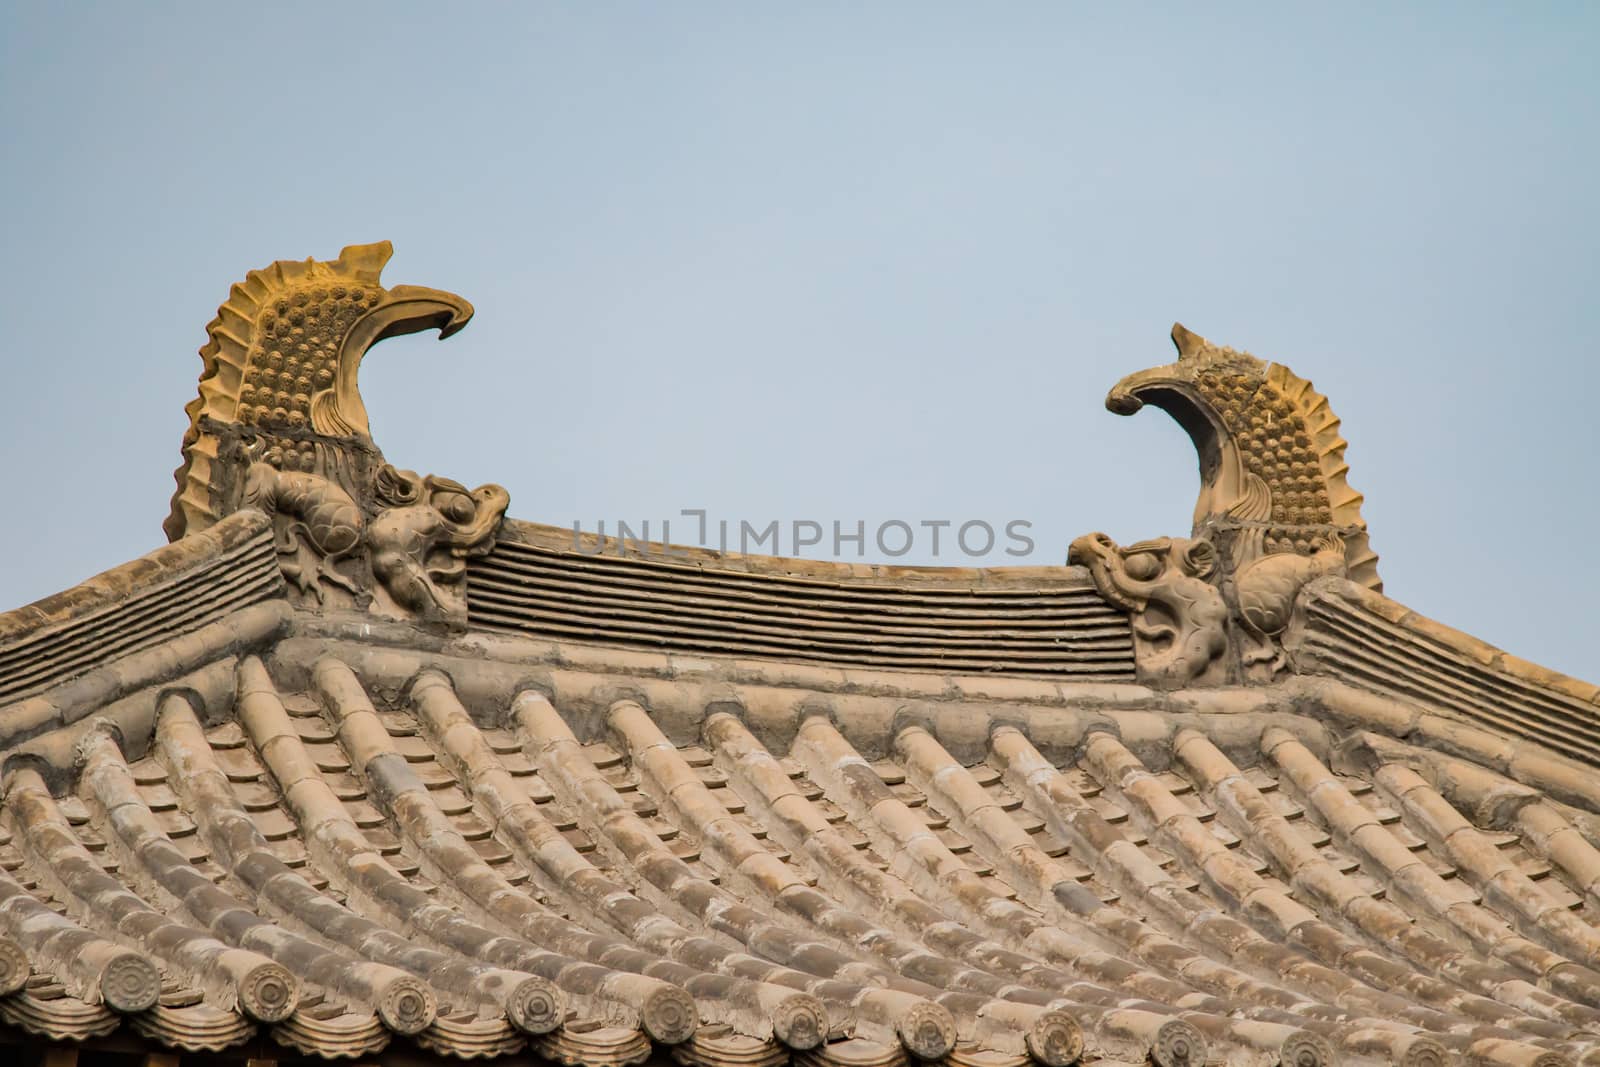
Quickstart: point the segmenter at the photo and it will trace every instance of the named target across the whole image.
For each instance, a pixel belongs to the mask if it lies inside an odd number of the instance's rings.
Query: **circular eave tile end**
[[[785,999],[779,1009],[773,1013],[772,1022],[776,1039],[791,1050],[804,1051],[814,1048],[822,1043],[828,1032],[828,1023],[824,1006],[819,999],[808,994],[799,994]]]
[[[392,981],[384,988],[376,1006],[377,1014],[386,1027],[394,1032],[405,1035],[414,1035],[421,1032],[433,1023],[437,1015],[437,1002],[431,990],[422,982],[414,978],[404,977]]]
[[[641,1023],[647,1035],[656,1042],[669,1045],[680,1044],[693,1035],[698,1021],[695,1002],[689,992],[674,986],[665,986],[648,996],[641,1009]]]
[[[902,1044],[912,1055],[924,1060],[936,1060],[948,1054],[955,1046],[956,1030],[954,1020],[948,1010],[930,1001],[920,1001],[914,1005],[898,1023],[897,1030]]]
[[[130,953],[116,957],[102,972],[100,983],[102,998],[107,1007],[120,1013],[129,1014],[147,1010],[157,1003],[161,990],[161,975],[155,966],[144,957]]]
[[[238,999],[241,1010],[251,1018],[263,1023],[276,1023],[288,1018],[294,1011],[298,1002],[298,992],[296,980],[286,969],[274,963],[264,963],[251,969],[238,984]]]
[[[526,1033],[540,1035],[552,1032],[560,1026],[566,1014],[565,998],[559,989],[545,979],[531,976],[517,985],[507,1002],[507,1013],[516,1027]]]
[[[1081,1027],[1071,1016],[1062,1011],[1053,1009],[1042,1013],[1030,1028],[1025,1038],[1027,1049],[1033,1060],[1044,1067],[1069,1067],[1081,1058],[1085,1049],[1084,1037]]]
[[[1208,1052],[1204,1038],[1191,1024],[1177,1019],[1171,1019],[1160,1025],[1151,1054],[1159,1067],[1199,1067],[1207,1062]]]

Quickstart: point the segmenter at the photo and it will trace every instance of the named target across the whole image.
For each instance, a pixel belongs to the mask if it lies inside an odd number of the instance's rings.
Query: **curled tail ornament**
[[[471,304],[455,294],[416,286],[383,287],[380,273],[394,251],[388,242],[346,247],[334,261],[278,261],[237,283],[207,329],[198,394],[184,409],[189,417],[171,512],[164,525],[171,541],[204,528],[235,507],[247,464],[246,447],[260,441],[275,453],[275,466],[350,483],[370,478],[378,464],[356,378],[367,350],[385,338],[437,328],[443,339],[463,328],[474,313]]]
[[[1383,588],[1360,509],[1364,498],[1347,484],[1346,442],[1327,399],[1286,367],[1208,341],[1179,324],[1171,332],[1179,356],[1175,362],[1126,376],[1108,393],[1105,406],[1116,414],[1133,414],[1148,404],[1165,410],[1187,431],[1198,451],[1201,486],[1194,513],[1194,534],[1210,533],[1238,568],[1272,553],[1316,554],[1319,541],[1335,534],[1344,543],[1348,578],[1378,592]]]

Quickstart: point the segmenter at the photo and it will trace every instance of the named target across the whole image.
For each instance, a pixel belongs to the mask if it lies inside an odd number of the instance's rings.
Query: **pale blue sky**
[[[343,244],[390,238],[398,249],[385,280],[451,288],[475,302],[479,316],[459,337],[385,342],[362,375],[377,440],[396,464],[509,487],[515,516],[561,524],[668,517],[689,506],[735,520],[1031,520],[1041,563],[1059,563],[1072,536],[1098,528],[1121,540],[1187,532],[1196,483],[1191,446],[1159,411],[1119,420],[1100,405],[1121,374],[1168,360],[1170,322],[1293,366],[1329,395],[1352,443],[1349,458],[1390,594],[1418,610],[1549,665],[1600,681],[1590,609],[1600,602],[1594,405],[1600,112],[1600,8],[1591,4],[1377,6],[970,4],[20,4],[0,3],[1,280],[7,300],[0,438],[7,473],[0,606],[23,604],[158,546],[205,325],[233,281],[276,258],[332,257]]]

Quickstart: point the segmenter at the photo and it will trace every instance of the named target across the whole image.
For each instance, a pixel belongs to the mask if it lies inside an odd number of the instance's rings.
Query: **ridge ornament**
[[[1196,444],[1201,484],[1190,538],[1146,541],[1120,548],[1102,533],[1074,539],[1067,562],[1086,566],[1100,594],[1131,615],[1138,678],[1160,689],[1271,678],[1290,665],[1282,640],[1294,622],[1298,595],[1308,583],[1330,574],[1345,577],[1376,592],[1382,587],[1360,508],[1363,498],[1347,484],[1346,443],[1326,398],[1288,368],[1212,343],[1176,323],[1171,334],[1179,356],[1175,362],[1125,376],[1106,396],[1107,410],[1128,416],[1151,404],[1170,413]]]
[[[273,518],[279,562],[298,606],[319,609],[362,609],[393,618],[465,624],[465,559],[490,551],[510,498],[497,484],[471,489],[450,479],[400,470],[385,462],[370,434],[367,413],[358,388],[358,369],[369,348],[385,338],[437,329],[442,340],[463,328],[473,315],[471,303],[453,293],[416,286],[383,287],[380,273],[392,254],[392,244],[347,246],[335,261],[279,261],[236,284],[208,328],[198,396],[186,408],[189,419],[170,515],[163,526],[172,541],[203,529],[241,507],[255,508]]]

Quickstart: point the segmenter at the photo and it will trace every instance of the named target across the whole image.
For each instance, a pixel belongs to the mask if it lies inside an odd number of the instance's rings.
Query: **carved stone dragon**
[[[1382,587],[1360,509],[1363,498],[1346,482],[1345,442],[1326,398],[1284,366],[1211,343],[1178,324],[1172,330],[1178,360],[1124,377],[1108,394],[1105,406],[1115,414],[1132,414],[1148,404],[1164,409],[1190,434],[1198,454],[1201,483],[1191,540],[1143,542],[1120,549],[1101,533],[1074,540],[1068,562],[1086,565],[1101,594],[1131,614],[1140,679],[1162,687],[1269,677],[1288,664],[1279,639],[1290,624],[1299,590],[1317,577],[1339,573],[1378,592]]]
[[[198,397],[185,408],[190,419],[166,532],[171,540],[202,529],[239,507],[254,507],[274,517],[281,566],[299,603],[312,608],[363,608],[386,616],[457,623],[465,621],[464,560],[490,549],[510,498],[503,488],[489,484],[472,491],[450,479],[420,476],[388,465],[373,440],[358,386],[359,366],[367,351],[381,339],[436,328],[445,339],[465,326],[474,312],[470,304],[456,294],[415,286],[384,287],[379,279],[393,246],[383,243],[346,247],[335,261],[280,261],[237,284],[208,327]]]
[[[1219,590],[1207,581],[1216,571],[1216,551],[1210,541],[1165,538],[1119,547],[1104,534],[1094,533],[1074,539],[1069,552],[1069,563],[1087,566],[1102,596],[1131,615],[1137,669],[1141,680],[1163,689],[1225,681],[1229,611]]]

